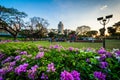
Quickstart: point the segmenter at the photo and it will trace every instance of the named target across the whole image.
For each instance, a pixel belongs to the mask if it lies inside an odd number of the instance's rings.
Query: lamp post
[[[111,20],[109,19],[113,17],[113,15],[109,15],[107,16],[104,17],[106,18],[100,17],[96,19],[100,22],[101,25],[102,23],[103,27],[101,30],[101,33],[103,37],[103,48],[106,48],[105,43],[105,32],[106,28],[105,30],[105,25],[109,23],[108,22]]]

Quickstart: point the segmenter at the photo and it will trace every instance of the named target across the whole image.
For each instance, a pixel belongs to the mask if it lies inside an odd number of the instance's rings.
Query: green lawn
[[[82,48],[89,48],[89,47],[93,48],[97,48],[97,49],[101,47],[102,47],[102,43],[98,43],[86,42],[70,42],[72,43],[68,42],[53,42],[51,43],[47,41],[36,41],[32,42],[30,41],[28,42],[15,42],[14,44],[14,42],[4,44],[0,44],[0,48],[7,46],[8,46],[7,44],[9,44],[9,46],[11,46],[15,45],[13,46],[17,46],[22,47],[22,45],[30,45],[28,44],[32,45],[36,45],[34,46],[41,45],[47,47],[51,46],[49,45],[53,45],[57,44],[61,45],[65,47],[69,47]],[[106,40],[106,49],[108,49],[119,48],[120,50],[120,40]]]

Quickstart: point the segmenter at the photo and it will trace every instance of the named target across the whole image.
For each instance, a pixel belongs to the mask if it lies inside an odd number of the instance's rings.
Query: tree
[[[34,18],[30,18],[30,21],[26,23],[26,24],[24,28],[26,29],[23,30],[23,34],[27,36],[27,37],[36,38],[42,38],[47,32],[47,27],[49,24],[45,19],[38,17],[32,17]]]
[[[50,32],[49,31],[48,36],[52,38],[53,37],[56,35],[54,32]]]
[[[94,30],[90,30],[92,31],[88,31],[86,34],[87,36],[92,37],[97,35],[98,33],[98,31]]]
[[[108,27],[107,30],[108,28],[108,33],[112,36],[116,33],[116,29],[112,27]]]
[[[120,21],[118,22],[113,25],[113,29],[114,27],[116,31],[116,33],[120,34]]]
[[[78,34],[85,35],[89,30],[90,32],[90,27],[88,26],[84,26],[86,25],[78,27],[77,27],[76,32],[78,35],[80,35]]]
[[[105,30],[106,29],[103,28],[99,29],[101,37],[102,36],[106,35],[105,34]]]
[[[0,5],[0,29],[2,29],[10,33],[14,38],[15,41],[17,37],[17,36],[21,29],[21,27],[25,26],[24,25],[24,21],[21,19],[24,18],[28,15],[26,13],[18,11],[17,9],[11,8],[7,8],[3,6]]]

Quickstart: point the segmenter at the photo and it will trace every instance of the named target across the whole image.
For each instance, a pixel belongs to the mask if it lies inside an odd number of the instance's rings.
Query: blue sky
[[[28,17],[24,20],[28,20],[28,18],[36,16],[39,17],[46,19],[51,24],[47,27],[50,29],[50,28],[54,28],[57,29],[57,24],[58,26],[59,21],[62,21],[64,25],[64,29],[68,29],[77,30],[75,29],[79,26],[85,25],[90,26],[92,30],[97,30],[103,27],[97,20],[98,17],[104,16],[108,15],[113,14],[113,18],[110,20],[109,24],[106,25],[106,27],[113,25],[115,22],[120,21],[120,0],[0,0],[0,5],[7,7],[12,7],[18,9],[19,11],[23,11],[28,14]]]

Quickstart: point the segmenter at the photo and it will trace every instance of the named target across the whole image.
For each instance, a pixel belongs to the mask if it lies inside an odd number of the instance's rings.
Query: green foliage
[[[59,45],[59,48],[54,48],[54,45],[53,48],[43,47],[41,48],[44,50],[40,50],[37,46],[35,42],[31,43],[17,42],[16,43],[10,42],[12,43],[7,43],[0,45],[0,51],[6,55],[6,56],[3,60],[8,56],[12,56],[14,57],[21,54],[19,54],[22,51],[27,51],[28,54],[29,55],[25,55],[21,55],[22,59],[16,62],[16,65],[13,67],[15,68],[24,63],[28,63],[29,65],[27,69],[27,70],[31,68],[32,66],[36,65],[40,66],[39,67],[37,71],[37,76],[36,80],[39,80],[40,77],[43,72],[49,77],[49,80],[58,80],[60,79],[60,75],[62,71],[66,70],[70,72],[74,70],[78,71],[80,74],[80,78],[83,80],[95,80],[94,75],[94,71],[101,71],[108,75],[107,76],[106,79],[109,80],[118,80],[120,79],[119,75],[120,73],[119,68],[120,70],[120,64],[113,53],[110,58],[106,58],[105,61],[109,64],[107,68],[105,69],[101,69],[100,66],[100,61],[96,58],[94,57],[100,56],[96,51],[95,49],[89,48],[89,50],[86,48],[82,49],[78,49],[78,52],[74,47],[73,50],[69,50],[69,48],[60,47]],[[7,75],[5,77],[6,80],[24,80],[29,80],[27,75],[27,71],[26,73],[21,73],[23,74],[19,76],[13,71],[9,73],[7,73]],[[54,63],[55,67],[55,72],[47,72],[47,67],[49,63]],[[43,57],[39,59],[35,59],[36,55],[40,52],[41,52],[44,51],[44,55]],[[1,68],[5,66],[9,63],[4,63],[6,64],[1,64],[0,67]],[[88,62],[86,62],[86,58],[87,59],[91,60]],[[29,57],[27,56],[30,55],[32,55],[33,56]],[[2,62],[1,60],[0,63]],[[23,60],[24,59],[26,60]]]

